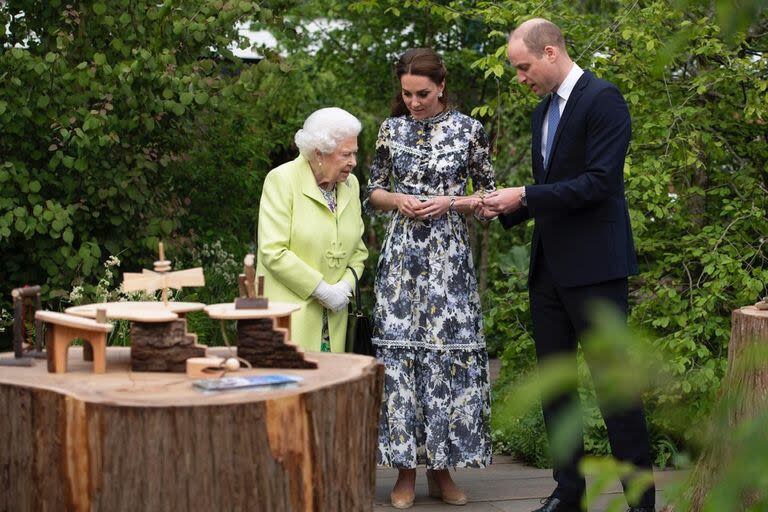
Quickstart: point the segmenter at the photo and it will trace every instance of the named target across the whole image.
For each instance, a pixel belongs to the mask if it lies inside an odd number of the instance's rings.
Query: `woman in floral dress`
[[[397,482],[390,497],[395,508],[407,508],[413,505],[416,465],[426,465],[430,495],[459,506],[467,502],[466,494],[455,486],[447,469],[451,467],[484,467],[492,461],[489,431],[490,399],[487,357],[477,285],[468,238],[465,214],[472,213],[479,202],[479,194],[466,195],[469,179],[478,193],[495,189],[489,154],[489,143],[481,123],[448,107],[445,85],[446,69],[439,55],[430,49],[411,49],[401,56],[395,68],[401,87],[393,105],[393,115],[381,124],[369,181],[369,206],[392,213],[377,269],[375,285],[374,336],[378,357],[386,366],[383,404],[380,417],[378,463],[400,469]]]

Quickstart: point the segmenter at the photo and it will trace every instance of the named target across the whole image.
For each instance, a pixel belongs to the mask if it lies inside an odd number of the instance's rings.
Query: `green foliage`
[[[123,292],[120,288],[120,284],[117,278],[121,260],[116,256],[112,255],[103,263],[103,270],[96,284],[78,279],[66,298],[71,305],[75,305],[136,300],[152,300],[145,292]],[[130,341],[130,322],[124,321],[117,321],[113,330],[109,333],[107,343],[109,345],[128,346]]]
[[[492,415],[492,440],[494,444],[494,448],[497,453],[514,453],[521,461],[539,468],[551,467],[551,461],[543,416],[542,408],[538,405],[531,408],[523,414],[516,415],[509,417],[496,414]],[[514,382],[511,387],[503,389],[506,393],[515,388]]]
[[[665,489],[665,501],[674,504],[676,510],[764,510],[767,503],[765,467],[768,439],[765,435],[766,397],[753,380],[768,368],[768,350],[763,343],[741,345],[740,353],[729,373],[729,384],[716,404],[699,419],[700,425],[694,444],[704,447],[705,454],[687,480],[674,487]],[[619,411],[637,396],[668,388],[679,377],[659,363],[669,357],[667,351],[659,349],[648,335],[626,326],[622,316],[606,305],[596,304],[592,315],[594,327],[587,335],[582,346],[596,374],[595,387],[600,390],[605,409]],[[543,427],[537,418],[540,409],[539,396],[544,403],[554,399],[584,376],[580,370],[577,376],[568,358],[552,358],[535,370],[519,376],[515,381],[506,385],[506,392],[496,400],[494,428],[508,428],[510,432],[493,435],[505,443],[513,440],[531,455],[547,452],[534,444]],[[629,479],[628,497],[639,496],[652,481],[651,476],[626,463],[620,463],[608,456],[584,458],[580,468],[589,478],[586,500],[591,502],[620,479]],[[549,449],[552,458],[569,457],[579,439],[571,427],[582,413],[577,407],[564,412],[554,426],[553,441]],[[655,412],[671,424],[678,425],[691,422],[686,410],[677,409]],[[606,510],[625,510],[624,496],[617,496]],[[607,449],[587,445],[587,451],[607,453]],[[545,457],[540,461],[549,466],[550,460]],[[537,458],[529,457],[527,461],[536,462]],[[587,418],[586,429],[592,428]]]
[[[183,262],[183,268],[198,267],[203,267],[206,281],[206,287],[182,289],[178,300],[208,304],[231,302],[238,292],[237,278],[243,268],[243,256],[227,252],[220,240],[210,244],[205,242],[191,248],[185,257],[189,258]],[[221,335],[220,321],[210,319],[204,312],[197,312],[187,315],[189,332],[197,333],[199,343],[210,345],[222,345],[227,344]],[[235,340],[234,330],[228,339]],[[234,323],[226,327],[233,330]]]
[[[156,249],[157,241],[176,233],[187,206],[177,187],[188,153],[196,147],[200,121],[231,110],[249,93],[251,74],[233,76],[222,74],[222,57],[232,56],[227,47],[238,38],[233,25],[259,8],[251,2],[130,2],[123,0],[110,3],[84,3],[75,7],[58,2],[8,1],[0,5],[0,68],[0,186],[0,242],[4,248],[0,280],[7,283],[40,282],[46,295],[62,296],[75,277],[92,277],[107,254],[120,253],[133,265]]]

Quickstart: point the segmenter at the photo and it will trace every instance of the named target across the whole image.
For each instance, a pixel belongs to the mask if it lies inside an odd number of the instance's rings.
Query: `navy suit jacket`
[[[530,279],[540,250],[556,283],[564,287],[582,286],[625,277],[637,273],[637,262],[624,190],[623,169],[631,133],[630,115],[622,95],[614,85],[585,71],[576,84],[566,104],[556,131],[548,165],[545,169],[541,151],[541,136],[542,124],[549,106],[549,96],[541,101],[532,114],[532,165],[534,184],[526,187],[527,206],[499,217],[506,229],[531,218],[535,220],[531,254]]]

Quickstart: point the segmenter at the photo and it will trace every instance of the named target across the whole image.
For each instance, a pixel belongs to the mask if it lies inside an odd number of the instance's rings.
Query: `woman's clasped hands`
[[[403,215],[407,217],[419,220],[430,220],[439,218],[451,209],[464,213],[471,213],[481,204],[481,199],[478,195],[466,196],[435,196],[425,200],[420,200],[417,196],[401,193],[397,195],[395,203],[399,212]]]
[[[349,303],[352,290],[349,284],[345,281],[341,280],[332,285],[322,280],[311,294],[326,308],[336,312],[343,310]]]

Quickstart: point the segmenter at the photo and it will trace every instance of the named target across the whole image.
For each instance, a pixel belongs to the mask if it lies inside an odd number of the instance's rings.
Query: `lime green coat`
[[[364,227],[361,212],[358,180],[351,174],[346,182],[337,184],[337,205],[336,214],[330,211],[306,159],[301,156],[270,171],[265,179],[259,208],[257,272],[265,277],[265,295],[273,301],[297,303],[303,307],[293,314],[291,321],[291,338],[306,350],[320,351],[323,306],[311,295],[322,279],[332,285],[343,279],[354,289],[354,279],[347,267],[351,267],[361,276],[368,253],[362,239]],[[344,352],[347,311],[333,312],[328,310],[331,351]]]

